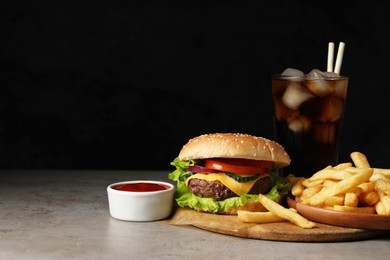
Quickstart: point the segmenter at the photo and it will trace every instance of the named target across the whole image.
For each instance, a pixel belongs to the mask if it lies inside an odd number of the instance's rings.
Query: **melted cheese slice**
[[[251,181],[245,182],[238,182],[230,177],[224,174],[218,173],[210,173],[206,174],[198,173],[193,175],[186,180],[186,185],[188,188],[188,181],[194,178],[210,181],[214,181],[218,180],[219,181],[239,196],[243,195],[248,193],[256,182],[258,179],[266,177],[270,175],[267,173],[258,177],[257,179]]]

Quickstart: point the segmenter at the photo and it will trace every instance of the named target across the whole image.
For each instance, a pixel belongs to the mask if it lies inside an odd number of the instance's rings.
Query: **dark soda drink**
[[[329,165],[335,166],[338,161],[339,146],[341,129],[348,83],[348,78],[334,73],[322,72],[318,70],[314,70],[305,76],[303,73],[286,73],[287,75],[280,74],[272,76],[272,90],[274,114],[274,123],[275,137],[277,142],[282,145],[289,154],[292,160],[290,166],[283,168],[278,172],[284,177],[290,174],[301,177],[309,177],[319,170],[324,168]]]

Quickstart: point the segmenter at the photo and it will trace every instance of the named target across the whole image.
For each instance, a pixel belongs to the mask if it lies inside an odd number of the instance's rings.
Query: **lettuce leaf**
[[[171,165],[176,167],[176,170],[170,173],[167,178],[177,182],[175,197],[176,204],[180,207],[188,207],[200,211],[205,211],[215,213],[226,212],[232,209],[245,205],[249,200],[258,201],[258,195],[254,194],[246,194],[241,196],[233,197],[220,201],[210,198],[202,198],[195,195],[186,187],[185,180],[182,180],[181,176],[188,174],[187,168],[196,164],[195,160],[183,161],[178,158],[175,158]],[[278,201],[281,195],[289,192],[290,188],[290,184],[283,178],[271,172],[272,189],[265,195],[275,201]]]

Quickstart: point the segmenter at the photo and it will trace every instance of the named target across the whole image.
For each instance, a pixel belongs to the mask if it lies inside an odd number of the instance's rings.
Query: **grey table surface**
[[[114,219],[109,214],[106,186],[119,181],[144,179],[168,181],[168,171],[142,171],[44,170],[26,171],[0,170],[0,259],[167,259],[222,259],[227,257],[231,259],[367,259],[388,259],[390,254],[390,235],[367,240],[343,242],[297,242],[273,241],[243,238],[215,233],[192,227],[167,225],[160,222],[127,222]]]

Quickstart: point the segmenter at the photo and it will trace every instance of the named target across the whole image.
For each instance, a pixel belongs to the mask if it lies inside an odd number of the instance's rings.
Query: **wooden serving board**
[[[198,212],[190,209],[178,208],[172,218],[161,221],[162,223],[174,225],[190,225],[205,230],[218,233],[240,237],[256,239],[284,241],[317,242],[346,241],[362,240],[381,236],[389,233],[385,231],[371,230],[339,227],[318,223],[316,228],[310,229],[304,229],[289,222],[269,223],[265,224],[247,223],[241,222],[237,216],[227,215],[218,215],[207,213]]]

